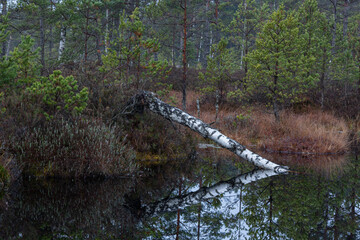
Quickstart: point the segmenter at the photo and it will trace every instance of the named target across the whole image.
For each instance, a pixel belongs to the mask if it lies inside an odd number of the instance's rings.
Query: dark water
[[[23,179],[11,186],[6,194],[0,195],[0,239],[177,239],[243,239],[360,239],[360,169],[357,157],[349,156],[339,164],[328,161],[317,167],[325,171],[312,171],[303,168],[301,174],[276,175],[270,171],[252,171],[249,165],[243,163],[239,160],[214,162],[209,159],[174,161],[145,170],[143,177],[135,179],[76,181]]]

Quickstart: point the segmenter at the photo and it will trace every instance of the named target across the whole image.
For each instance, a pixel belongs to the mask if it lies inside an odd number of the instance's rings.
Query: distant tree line
[[[96,61],[102,66],[102,71],[113,74],[123,81],[136,81],[136,88],[140,87],[145,78],[170,66],[182,69],[182,80],[179,85],[183,95],[183,107],[186,107],[186,91],[189,83],[188,69],[204,69],[207,73],[200,76],[202,83],[200,88],[208,93],[217,93],[222,100],[225,96],[240,99],[248,98],[249,94],[259,97],[271,105],[277,118],[279,109],[283,106],[303,100],[304,93],[311,91],[317,96],[316,100],[322,107],[327,95],[335,93],[343,97],[345,106],[354,94],[360,94],[360,2],[352,0],[307,0],[303,1],[283,0],[262,1],[248,0],[108,0],[101,1],[91,0],[25,0],[13,1],[1,0],[2,27],[1,38],[1,57],[7,59],[12,56],[14,50],[21,42],[21,36],[30,35],[34,42],[32,49],[39,48],[38,59],[40,75],[47,75],[64,63],[75,62],[83,64]],[[240,77],[234,77],[235,72],[242,73]],[[136,69],[131,77],[130,69]],[[219,57],[224,60],[213,60]]]

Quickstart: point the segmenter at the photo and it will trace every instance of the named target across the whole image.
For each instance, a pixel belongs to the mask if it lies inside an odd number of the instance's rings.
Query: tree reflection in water
[[[24,180],[10,187],[9,191],[0,201],[0,239],[60,239],[70,237],[74,239],[199,239],[360,239],[360,233],[360,197],[360,179],[358,158],[353,156],[343,170],[333,175],[315,174],[317,173],[277,175],[270,171],[259,170],[245,174],[239,174],[239,169],[231,162],[223,162],[215,165],[208,161],[194,160],[158,166],[150,171],[145,178],[78,182],[54,180],[48,181]]]

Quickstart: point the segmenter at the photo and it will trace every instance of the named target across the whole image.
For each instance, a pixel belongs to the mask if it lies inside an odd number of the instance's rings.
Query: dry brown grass
[[[349,131],[345,121],[336,117],[329,113],[325,113],[319,110],[312,110],[311,112],[300,114],[296,114],[287,111],[282,114],[280,125],[272,121],[271,128],[272,131],[271,138],[267,138],[265,134],[261,134],[262,138],[260,142],[264,149],[277,151],[303,153],[316,153],[318,154],[343,153],[347,151],[349,146],[348,142],[349,136]],[[265,125],[262,129],[270,130],[263,121],[261,124]]]
[[[281,119],[279,123],[275,121],[274,116],[261,107],[237,107],[226,105],[222,105],[219,114],[219,121],[212,126],[217,128],[229,137],[252,149],[259,149],[271,152],[293,153],[309,155],[310,154],[342,154],[349,150],[349,128],[344,120],[335,116],[334,114],[314,109],[310,109],[305,113],[297,114],[289,110],[283,111],[281,115]],[[207,123],[213,122],[215,118],[215,107],[210,104],[200,106],[201,110],[200,119]],[[197,117],[196,100],[198,93],[189,91],[187,101],[187,111]],[[177,106],[181,107],[181,93],[173,92],[172,94],[178,99]]]

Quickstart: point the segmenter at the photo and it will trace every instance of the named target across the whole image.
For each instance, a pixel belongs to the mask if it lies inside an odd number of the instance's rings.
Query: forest
[[[222,239],[360,239],[360,0],[36,0],[0,0],[0,239]]]
[[[0,158],[2,179],[10,178],[14,173],[35,176],[60,176],[65,177],[130,175],[139,170],[143,161],[155,162],[188,155],[196,150],[200,137],[153,114],[143,114],[143,110],[126,112],[126,107],[130,98],[140,90],[152,91],[161,99],[190,113],[248,146],[264,151],[303,154],[345,154],[360,135],[360,2],[353,0],[306,0],[302,1],[284,0],[106,0],[102,1],[88,0],[21,0],[15,1],[1,0],[0,43]]]

